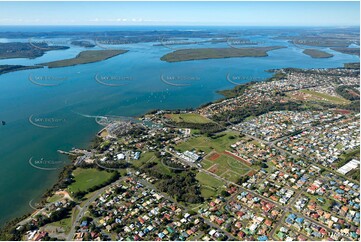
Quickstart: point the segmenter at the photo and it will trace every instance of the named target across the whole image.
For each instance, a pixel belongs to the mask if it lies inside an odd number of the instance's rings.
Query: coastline
[[[39,204],[43,205],[53,192],[59,189],[59,184],[62,177],[65,173],[73,170],[76,168],[70,155],[68,158],[71,163],[63,167],[58,175],[57,182],[50,188],[45,191],[41,197]],[[233,96],[226,96],[222,93],[229,91],[228,92],[236,91],[240,87],[246,87],[257,82],[249,82],[247,83],[238,85],[231,89],[220,90],[216,91],[218,93],[224,96],[223,98],[218,98],[214,101],[203,104],[197,107],[196,109],[221,102],[228,99],[235,97]],[[9,227],[11,227],[17,224],[28,217],[36,211],[34,211],[13,219],[7,222],[2,226],[1,225],[0,230],[3,230]],[[269,72],[274,72],[273,76],[258,82],[265,82],[273,80],[280,77],[275,74],[276,68],[271,70],[266,70]],[[87,143],[89,144],[87,148],[91,147],[94,142],[96,142],[97,135]],[[138,117],[143,118],[147,114],[155,111],[153,110],[143,114]],[[345,65],[350,64],[356,64],[354,63],[344,63],[344,66],[341,68],[346,68]],[[97,133],[101,132],[102,128]]]

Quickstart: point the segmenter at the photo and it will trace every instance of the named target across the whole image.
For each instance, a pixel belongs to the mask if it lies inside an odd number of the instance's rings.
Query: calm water
[[[232,88],[234,84],[228,82],[226,78],[227,74],[241,77],[239,83],[271,76],[265,70],[284,67],[317,68],[338,67],[347,62],[359,62],[359,57],[339,53],[326,49],[335,56],[328,59],[313,59],[303,54],[301,49],[280,40],[272,40],[264,36],[256,36],[251,39],[260,42],[264,45],[283,45],[289,48],[269,52],[269,57],[255,58],[239,58],[170,63],[160,61],[160,57],[172,50],[163,46],[155,46],[151,43],[130,44],[122,46],[128,53],[101,62],[64,68],[27,70],[0,75],[0,120],[4,120],[8,123],[0,128],[0,224],[32,210],[28,204],[30,200],[36,199],[57,180],[58,170],[49,171],[34,168],[29,163],[30,158],[68,162],[66,157],[57,153],[57,149],[68,150],[74,147],[85,148],[100,128],[93,118],[86,117],[86,115],[104,115],[139,116],[152,109],[173,109],[195,107],[221,97],[215,91]],[[29,65],[76,56],[84,48],[71,46],[73,48],[63,51],[51,51],[36,59],[18,59],[0,60],[0,64],[18,64]],[[119,79],[127,78],[126,85],[114,87],[99,84],[95,79],[95,76]],[[60,85],[50,87],[35,85],[29,81],[29,76],[32,80],[42,77],[57,79],[65,78],[65,81],[38,81],[44,83],[56,83]],[[29,116],[33,121],[37,118],[53,118],[57,120],[41,123],[47,126],[58,126],[54,128],[42,128],[29,123]],[[161,81],[161,76],[178,78],[177,83],[191,84],[187,86],[171,86]],[[219,44],[188,45],[184,48],[199,47],[226,47],[227,43]]]

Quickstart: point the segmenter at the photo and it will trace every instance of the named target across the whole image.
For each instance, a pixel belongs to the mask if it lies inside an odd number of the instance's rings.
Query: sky
[[[359,26],[360,18],[360,4],[357,0],[352,2],[0,2],[0,25],[106,25],[110,26],[149,25],[183,25],[187,26],[198,25],[267,26]]]

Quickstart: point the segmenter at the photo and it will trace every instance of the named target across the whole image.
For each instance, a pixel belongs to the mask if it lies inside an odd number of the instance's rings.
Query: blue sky
[[[117,26],[128,25],[228,25],[253,26],[358,26],[360,19],[360,8],[358,0],[353,2],[0,2],[0,25],[113,25]]]

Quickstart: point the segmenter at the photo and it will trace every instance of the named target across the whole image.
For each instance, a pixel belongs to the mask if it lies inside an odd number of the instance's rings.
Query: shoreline
[[[61,178],[65,173],[73,170],[76,168],[73,162],[73,159],[69,158],[72,156],[68,156],[68,158],[71,163],[63,167],[58,175],[57,180],[52,186],[51,188],[46,189],[44,193],[40,197],[39,204],[43,205],[53,192],[60,189],[58,188]],[[244,86],[246,87],[255,83],[262,82],[266,82],[274,79],[275,78],[281,78],[278,76],[276,76],[275,72],[277,69],[271,69],[266,71],[274,73],[271,78],[266,78],[261,81],[253,82],[249,82],[235,86],[233,89],[217,90],[216,92],[224,96],[223,98],[218,98],[215,100],[198,106],[194,109],[198,109],[204,107],[221,102],[225,100],[233,98],[234,97],[227,97],[219,92],[226,91],[230,91],[237,90],[237,88]],[[21,216],[17,217],[5,222],[4,224],[0,226],[0,230],[4,230],[6,228],[10,226],[11,227],[16,225],[23,220],[24,220],[36,211],[33,211]],[[87,148],[90,148],[94,142],[96,142],[98,137],[96,136],[105,128],[102,128],[97,131],[95,136],[91,140],[87,142],[88,144]],[[145,113],[139,116],[138,118],[144,118],[148,114],[161,109],[155,109]],[[359,64],[359,61],[354,63],[344,63],[344,67],[337,67],[340,68],[344,68],[349,64]],[[297,68],[284,68],[286,69],[299,69]],[[164,110],[167,111],[176,111],[177,109],[173,110]],[[308,70],[307,68],[303,70]],[[283,68],[279,68],[279,69],[283,69]],[[332,69],[334,68],[329,68]]]

